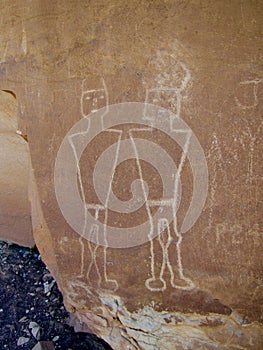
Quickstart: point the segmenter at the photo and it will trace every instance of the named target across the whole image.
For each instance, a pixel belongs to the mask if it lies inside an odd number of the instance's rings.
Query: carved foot
[[[115,280],[105,280],[100,283],[100,287],[106,291],[111,291],[115,292],[119,287],[118,282]]]
[[[178,278],[174,278],[171,280],[171,284],[173,288],[185,290],[191,290],[196,287],[195,286],[191,279],[184,277],[183,278],[177,277]]]
[[[163,279],[159,278],[150,278],[146,280],[145,284],[147,288],[151,291],[164,291],[166,288],[166,283]]]

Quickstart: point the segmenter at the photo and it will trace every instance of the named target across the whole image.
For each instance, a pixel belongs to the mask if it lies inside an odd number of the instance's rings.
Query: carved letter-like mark
[[[242,86],[250,86],[252,85],[253,96],[254,100],[250,105],[243,104],[236,96],[235,99],[237,106],[244,110],[248,109],[252,109],[256,107],[258,104],[258,86],[263,80],[263,79],[253,79],[255,80],[251,80],[240,82],[241,87]]]

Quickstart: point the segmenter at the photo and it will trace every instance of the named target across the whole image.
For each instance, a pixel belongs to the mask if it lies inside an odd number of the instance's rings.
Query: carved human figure
[[[158,227],[153,228],[158,231],[158,237],[157,242],[154,242],[153,237],[149,234],[151,258],[151,277],[146,280],[145,284],[148,289],[154,292],[163,291],[168,287],[164,277],[166,267],[170,276],[170,283],[173,288],[188,290],[194,288],[194,284],[191,279],[184,276],[181,253],[181,245],[183,237],[178,227],[177,220],[177,210],[179,195],[179,189],[180,175],[186,159],[191,137],[191,130],[177,130],[174,126],[174,121],[181,116],[181,108],[183,97],[183,93],[190,81],[190,72],[183,63],[179,63],[179,69],[177,62],[172,65],[170,65],[171,69],[182,73],[177,75],[175,81],[178,86],[172,87],[173,80],[168,78],[166,72],[162,71],[158,74],[156,81],[160,85],[146,90],[145,109],[144,119],[155,124],[151,113],[148,113],[148,104],[156,104],[162,106],[162,104],[167,102],[175,108],[175,113],[170,120],[170,126],[171,132],[185,133],[186,137],[185,145],[182,153],[177,171],[175,175],[174,186],[174,191],[170,200],[167,204],[172,212],[173,218],[173,222],[171,226],[165,216],[158,221]],[[170,254],[175,255],[176,264],[171,264]],[[158,251],[161,246],[162,259],[158,261]],[[162,118],[162,109],[159,114],[158,118]],[[165,64],[165,59],[161,62]],[[174,70],[172,67],[176,65]]]
[[[77,168],[79,185],[85,218],[87,217],[87,212],[93,210],[96,220],[99,219],[100,212],[103,212],[104,222],[104,230],[103,234],[104,240],[104,245],[92,244],[91,241],[98,242],[99,226],[94,224],[90,227],[86,219],[84,222],[82,235],[79,240],[81,247],[81,253],[82,259],[80,276],[83,277],[85,274],[88,280],[92,279],[92,269],[95,268],[98,284],[102,289],[114,291],[118,289],[118,284],[116,280],[110,279],[108,278],[107,265],[107,230],[108,206],[106,202],[104,206],[97,203],[89,203],[85,195],[84,185],[78,158],[76,151],[76,145],[81,137],[84,137],[89,131],[90,114],[95,112],[102,107],[106,107],[105,116],[107,113],[107,108],[109,104],[107,88],[103,79],[101,79],[99,88],[93,89],[86,89],[86,80],[84,79],[82,83],[80,102],[80,108],[82,117],[87,119],[87,130],[83,132],[71,135],[69,141],[72,147],[75,157]],[[83,241],[85,236],[90,237],[87,241],[91,259],[87,270],[85,271],[84,261],[85,253],[85,246]],[[103,262],[101,265],[98,261],[98,256],[100,256],[103,255]],[[109,132],[114,132],[114,130],[105,130]],[[109,192],[111,189],[111,184],[109,184]],[[103,116],[100,122],[103,124]],[[103,129],[103,125],[100,127]]]

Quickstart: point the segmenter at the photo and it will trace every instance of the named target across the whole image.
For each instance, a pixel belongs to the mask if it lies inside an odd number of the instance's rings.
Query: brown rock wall
[[[67,308],[116,348],[139,349],[172,349],[175,343],[179,349],[211,348],[234,349],[260,349],[262,336],[262,178],[262,159],[260,139],[262,132],[262,105],[263,83],[260,18],[263,9],[260,1],[242,2],[121,1],[84,3],[75,1],[36,1],[25,6],[18,1],[11,5],[3,3],[1,83],[1,87],[15,91],[19,104],[19,119],[23,133],[27,134],[38,193],[42,218],[35,227],[36,242],[49,268],[57,277]],[[133,142],[130,131],[139,126],[134,119],[114,132],[104,132],[93,140],[89,148],[82,149],[89,121],[99,129],[100,108],[108,105],[129,102],[150,103],[170,111],[180,126],[186,127],[180,120],[186,123],[199,141],[206,160],[208,172],[208,190],[205,205],[199,219],[185,232],[180,232],[194,189],[200,197],[205,189],[205,171],[195,183],[196,175],[203,168],[202,157],[196,162],[196,148],[191,149],[192,159],[187,158],[180,174],[181,200],[175,220],[168,227],[163,220],[154,229],[155,238],[151,237],[142,245],[125,248],[119,248],[94,244],[100,233],[89,228],[84,233],[93,237],[93,242],[82,237],[67,222],[60,209],[55,194],[54,171],[59,148],[71,128],[78,131],[78,122],[83,121],[83,130],[68,140],[64,161],[66,170],[69,163],[76,160],[70,147],[77,140],[76,154],[83,152],[75,172],[78,176],[76,182],[67,186],[69,212],[75,214],[77,225],[82,219],[82,209],[88,216],[86,206],[80,208],[72,202],[72,186],[85,198],[90,198],[90,215],[102,224],[107,219],[115,229],[130,227],[154,215],[154,207],[150,211],[146,204],[132,216],[99,210],[100,201],[93,189],[92,173],[101,154],[122,135],[122,140]],[[116,195],[122,201],[133,200],[131,184],[142,172],[147,180],[151,204],[160,199],[161,184],[155,168],[142,162],[141,171],[134,153],[133,160],[119,166],[114,174],[112,185]],[[160,145],[180,169],[180,150],[187,142],[187,134],[172,138],[156,130],[141,132],[140,137],[146,141]],[[169,117],[164,112],[163,116],[158,115],[151,123],[163,128]],[[71,174],[59,173],[59,183],[66,181]],[[183,321],[166,322],[162,313],[167,313],[169,320],[184,317]],[[160,320],[153,330],[144,326],[156,319]],[[148,232],[145,228],[137,233],[139,239]],[[148,153],[157,159],[153,145]],[[165,170],[169,160],[160,163]],[[164,232],[157,236],[160,226]],[[108,156],[110,165],[115,162]],[[98,179],[106,175],[101,172]]]

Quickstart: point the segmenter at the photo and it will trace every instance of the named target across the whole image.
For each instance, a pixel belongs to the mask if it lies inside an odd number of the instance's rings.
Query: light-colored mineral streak
[[[205,315],[175,312],[173,313],[164,311],[162,312],[155,311],[152,306],[146,306],[135,312],[131,313],[124,307],[120,298],[116,296],[107,294],[100,294],[101,306],[99,309],[86,311],[86,310],[76,312],[73,323],[76,330],[80,330],[83,324],[88,327],[90,331],[95,333],[102,338],[112,346],[114,350],[182,350],[201,349],[208,350],[217,349],[231,350],[238,349],[243,350],[247,349],[260,350],[263,346],[263,334],[262,327],[256,322],[248,324],[234,311],[230,316],[218,314],[209,314]]]

